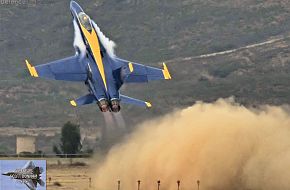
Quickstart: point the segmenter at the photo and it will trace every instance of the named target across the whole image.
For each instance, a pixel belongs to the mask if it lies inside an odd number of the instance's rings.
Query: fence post
[[[197,189],[199,190],[200,184],[200,180],[197,180]]]
[[[159,179],[157,182],[158,187],[157,185],[157,190],[160,190],[160,185],[161,181]]]
[[[116,181],[118,182],[118,190],[120,190],[120,180]]]
[[[141,181],[139,180],[137,181],[138,185],[138,190],[140,190],[140,185]]]

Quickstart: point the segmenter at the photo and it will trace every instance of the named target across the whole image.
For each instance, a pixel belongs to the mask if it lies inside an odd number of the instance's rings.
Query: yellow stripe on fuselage
[[[100,46],[98,38],[95,30],[94,29],[93,27],[92,32],[87,31],[80,23],[81,29],[88,43],[93,54],[93,57],[96,63],[105,87],[107,91],[107,86],[105,72],[103,63],[100,50]]]

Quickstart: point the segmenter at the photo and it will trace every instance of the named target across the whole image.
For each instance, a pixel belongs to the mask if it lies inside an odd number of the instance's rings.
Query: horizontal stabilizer
[[[92,94],[88,94],[86,95],[81,97],[75,100],[71,100],[70,103],[71,105],[75,107],[78,106],[89,104],[90,104],[96,101],[95,96]]]
[[[130,104],[138,106],[145,107],[149,108],[152,107],[151,103],[136,99],[126,96],[122,95],[120,95],[121,103]]]

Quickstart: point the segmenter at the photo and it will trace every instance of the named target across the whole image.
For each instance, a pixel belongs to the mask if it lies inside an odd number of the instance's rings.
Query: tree
[[[62,128],[61,135],[61,141],[60,146],[59,144],[60,149],[56,146],[53,147],[53,151],[57,154],[63,153],[64,154],[75,154],[79,153],[82,147],[81,144],[81,140],[80,129],[79,125],[74,124],[70,122],[66,122]]]

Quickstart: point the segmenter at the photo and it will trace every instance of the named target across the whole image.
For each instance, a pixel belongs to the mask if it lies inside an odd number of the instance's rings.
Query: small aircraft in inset
[[[36,167],[32,161],[28,161],[22,169],[16,169],[15,171],[4,173],[1,175],[9,176],[13,179],[17,180],[22,183],[26,185],[29,189],[30,190],[36,190],[37,186],[37,184],[41,184],[39,185],[43,186],[46,184],[42,181],[41,176],[42,171],[43,173],[43,168],[41,167]]]
[[[165,63],[163,63],[163,69],[154,68],[122,59],[121,59],[114,55],[113,49],[110,45],[111,41],[103,34],[97,25],[83,10],[75,1],[70,1],[70,8],[73,18],[73,23],[75,32],[74,41],[74,46],[76,53],[76,55],[42,65],[32,66],[26,59],[26,64],[32,77],[39,77],[58,80],[84,82],[88,87],[89,94],[70,101],[72,106],[79,106],[96,102],[102,112],[112,111],[113,112],[120,112],[120,103],[132,104],[145,107],[151,107],[151,103],[136,99],[120,94],[119,90],[124,83],[140,83],[164,79],[172,79]]]

